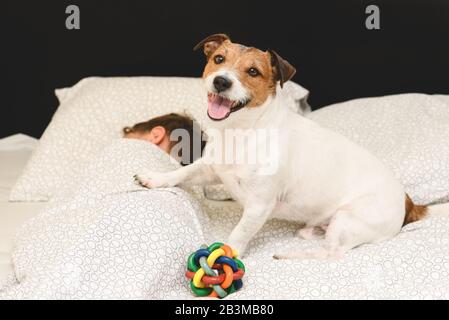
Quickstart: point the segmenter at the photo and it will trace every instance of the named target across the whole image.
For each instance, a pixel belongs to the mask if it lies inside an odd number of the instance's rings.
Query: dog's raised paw
[[[143,178],[137,174],[133,176],[135,183],[139,185],[147,188],[151,188],[151,181]]]
[[[176,185],[171,177],[170,173],[164,173],[158,172],[146,171],[146,172],[135,174],[134,177],[135,181],[142,186],[146,187],[147,188],[156,188],[171,187]]]

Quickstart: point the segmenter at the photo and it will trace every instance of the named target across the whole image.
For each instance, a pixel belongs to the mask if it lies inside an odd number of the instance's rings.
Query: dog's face
[[[273,51],[262,51],[256,48],[243,46],[232,42],[226,35],[218,34],[207,37],[194,48],[202,48],[207,58],[207,64],[203,72],[203,76],[208,94],[208,114],[210,118],[217,121],[225,119],[233,112],[237,111],[244,107],[253,108],[261,105],[271,96],[275,95],[277,82],[280,81],[281,86],[295,74],[296,70],[286,61]]]

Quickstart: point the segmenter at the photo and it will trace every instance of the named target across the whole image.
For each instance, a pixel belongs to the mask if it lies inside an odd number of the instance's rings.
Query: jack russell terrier
[[[321,127],[316,123],[297,114],[287,107],[280,91],[284,83],[292,78],[297,70],[272,50],[265,51],[234,43],[225,34],[218,34],[207,37],[194,48],[202,48],[207,58],[207,64],[202,75],[208,94],[208,112],[210,126],[223,132],[229,129],[279,129],[278,164],[277,171],[263,174],[259,165],[246,163],[235,164],[213,163],[207,155],[190,165],[171,172],[163,173],[147,171],[136,175],[135,179],[142,185],[149,188],[169,187],[184,184],[196,185],[221,181],[232,195],[245,208],[241,219],[230,235],[228,244],[243,254],[249,242],[269,218],[280,218],[299,222],[305,225],[297,234],[304,239],[314,239],[324,235],[325,240],[323,249],[275,254],[274,259],[340,258],[347,251],[362,244],[379,242],[393,237],[400,232],[403,225],[423,218],[430,208],[413,204],[403,187],[389,170],[375,156],[339,134]],[[206,149],[212,147],[208,142]]]

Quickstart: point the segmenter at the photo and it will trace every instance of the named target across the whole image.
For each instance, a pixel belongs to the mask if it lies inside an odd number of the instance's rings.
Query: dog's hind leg
[[[322,248],[313,250],[276,254],[272,257],[276,259],[338,259],[342,258],[345,252],[362,244],[377,242],[392,237],[396,232],[390,232],[384,233],[383,230],[385,228],[383,223],[366,217],[373,217],[374,212],[360,214],[360,209],[351,208],[337,211],[331,220],[327,228],[325,236],[325,244]],[[398,226],[397,231],[400,231],[400,226]]]
[[[346,211],[338,211],[332,219],[327,228],[325,236],[325,244],[322,248],[316,249],[292,252],[286,253],[276,254],[272,257],[276,259],[338,259],[342,257],[345,252],[363,243],[364,241],[363,237],[356,236],[357,231],[355,233],[351,226],[355,226],[357,223],[350,217],[351,213]],[[355,228],[361,228],[359,226]],[[311,232],[307,232],[308,235]]]
[[[325,232],[321,227],[311,226],[309,227],[304,227],[298,230],[297,235],[299,237],[305,240],[312,240],[324,238]]]

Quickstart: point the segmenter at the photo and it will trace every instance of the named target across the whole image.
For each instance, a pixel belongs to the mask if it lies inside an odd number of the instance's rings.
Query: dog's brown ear
[[[295,75],[296,71],[296,70],[289,62],[285,60],[278,54],[273,50],[268,50],[271,56],[271,62],[272,66],[276,68],[275,75],[275,79],[276,81],[280,81],[280,85],[282,89],[284,83],[288,81]]]
[[[225,34],[215,34],[210,36],[209,36],[196,45],[193,50],[197,50],[203,47],[203,51],[207,58],[209,58],[218,47],[225,41],[231,39]]]

